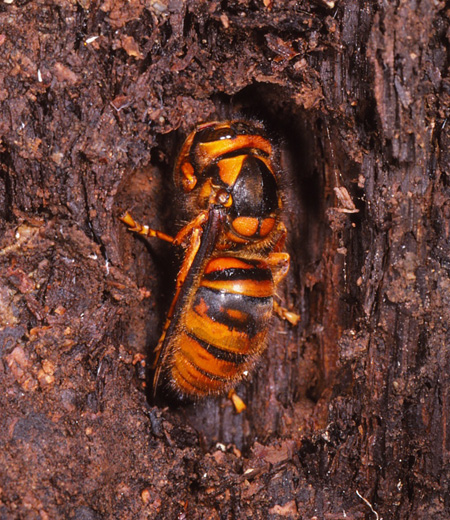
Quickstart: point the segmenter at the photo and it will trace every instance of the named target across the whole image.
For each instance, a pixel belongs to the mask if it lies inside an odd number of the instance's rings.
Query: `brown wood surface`
[[[11,0],[0,3],[0,466],[0,519],[376,519],[450,519],[450,390],[450,285],[449,22],[450,12],[444,1],[284,0],[128,0],[36,2]],[[181,205],[172,187],[171,171],[179,146],[198,121],[238,117],[262,119],[280,144],[283,158],[291,272],[279,291],[280,303],[303,316],[297,328],[274,318],[268,348],[252,378],[237,389],[249,408],[237,416],[226,398],[161,408],[149,403],[148,356],[157,343],[181,254],[169,244],[143,240],[129,233],[117,216],[126,208],[144,222],[173,235],[182,225],[175,210]]]

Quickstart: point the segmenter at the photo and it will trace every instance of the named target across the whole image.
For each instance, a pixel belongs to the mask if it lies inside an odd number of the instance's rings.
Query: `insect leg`
[[[128,226],[129,230],[148,237],[156,237],[163,240],[172,243],[176,240],[172,237],[160,231],[153,229],[146,225],[142,225],[135,221],[131,215],[127,210],[126,212],[119,217],[124,223]]]
[[[277,286],[285,277],[289,269],[290,257],[288,253],[274,252],[268,255],[267,261],[272,272],[275,286]],[[300,315],[290,311],[282,307],[274,300],[273,305],[274,312],[281,318],[286,320],[293,325],[297,325],[300,319]]]
[[[208,210],[204,210],[199,213],[196,217],[179,231],[176,236],[173,240],[174,245],[180,245],[184,243],[188,236],[196,230],[200,229],[208,220],[209,214]]]
[[[287,274],[289,270],[290,264],[290,254],[283,252],[273,252],[268,255],[266,260],[271,270],[275,286],[276,286],[284,279]]]
[[[287,235],[287,230],[283,222],[280,221],[277,226],[277,228],[276,232],[278,233],[278,237],[273,248],[273,252],[280,252],[283,250],[285,243]]]
[[[286,320],[287,321],[294,326],[297,325],[301,318],[299,314],[289,311],[285,308],[281,306],[274,300],[273,305],[273,309],[276,314],[282,319]]]
[[[235,408],[236,412],[238,414],[245,410],[247,407],[245,403],[239,396],[234,389],[233,389],[228,392],[228,397],[232,402]]]

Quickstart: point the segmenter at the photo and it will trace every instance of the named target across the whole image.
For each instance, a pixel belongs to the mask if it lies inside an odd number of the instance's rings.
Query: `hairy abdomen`
[[[236,384],[250,368],[264,347],[270,318],[272,314],[274,285],[271,270],[264,261],[232,257],[216,257],[207,263],[201,276],[179,319],[176,336],[172,339],[174,343],[173,354],[170,364],[171,377],[174,388],[181,393],[194,396],[222,393]]]

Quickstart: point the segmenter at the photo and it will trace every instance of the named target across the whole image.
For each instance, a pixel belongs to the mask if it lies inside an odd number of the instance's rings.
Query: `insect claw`
[[[275,301],[273,303],[273,309],[276,314],[282,319],[286,320],[287,321],[294,326],[296,326],[302,317],[299,314],[289,311],[285,308],[281,306]]]
[[[119,215],[119,219],[127,225],[130,230],[134,230],[130,228],[132,228],[136,227],[136,223],[130,213],[127,210],[125,211]]]

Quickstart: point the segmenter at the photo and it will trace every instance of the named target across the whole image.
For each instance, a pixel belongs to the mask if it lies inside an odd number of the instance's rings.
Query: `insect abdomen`
[[[200,396],[224,392],[242,378],[244,372],[252,366],[256,357],[264,347],[269,321],[272,314],[274,285],[271,270],[264,261],[225,257],[215,257],[207,263],[181,320],[174,346],[171,367],[172,380],[176,389],[186,394]]]

